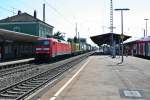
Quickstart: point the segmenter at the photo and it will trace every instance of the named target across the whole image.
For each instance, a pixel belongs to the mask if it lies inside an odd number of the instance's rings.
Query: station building
[[[53,29],[54,27],[38,19],[37,20],[37,16],[36,11],[34,11],[34,15],[32,16],[27,13],[21,13],[21,11],[18,11],[18,14],[14,16],[10,17],[9,17],[5,19],[0,20],[0,28],[13,31],[18,32],[24,33],[26,34],[33,35],[41,37],[46,37],[52,35],[53,31]]]
[[[0,20],[0,61],[10,60],[15,59],[27,57],[33,57],[34,53],[34,45],[37,39],[40,38],[45,38],[51,36],[53,32],[53,29],[54,27],[37,18],[37,15],[35,10],[33,16],[27,13],[21,13],[21,11],[18,11],[18,14],[14,16],[10,17]]]

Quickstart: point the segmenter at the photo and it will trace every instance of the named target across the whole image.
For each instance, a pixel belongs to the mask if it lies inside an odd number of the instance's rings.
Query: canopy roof
[[[2,41],[7,40],[11,41],[15,41],[28,42],[33,42],[35,41],[40,37],[36,36],[35,36],[23,33],[11,31],[3,29],[0,29],[0,40]]]
[[[105,34],[99,35],[90,37],[92,41],[98,45],[99,46],[103,44],[106,44],[111,45],[112,43],[112,33],[107,33]],[[117,44],[118,44],[121,38],[121,35],[119,34],[113,33],[113,38],[116,43]],[[124,41],[128,39],[129,37],[130,39],[130,36],[124,35],[123,38],[124,36],[123,41]]]

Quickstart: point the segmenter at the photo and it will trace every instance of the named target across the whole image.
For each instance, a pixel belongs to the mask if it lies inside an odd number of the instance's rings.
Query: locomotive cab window
[[[49,41],[43,41],[43,45],[47,46],[48,45],[50,44]]]
[[[42,41],[38,41],[37,44],[38,45],[49,46],[50,44],[50,42],[46,40],[40,40]]]

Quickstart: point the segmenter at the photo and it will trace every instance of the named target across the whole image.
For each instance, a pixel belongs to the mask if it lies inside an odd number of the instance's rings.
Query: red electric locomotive
[[[45,39],[39,39],[37,43],[35,49],[36,47],[36,49],[35,53],[37,58],[48,58],[55,57],[60,55],[71,54],[71,45],[67,42],[63,41],[59,41],[56,39],[52,38],[49,38]]]

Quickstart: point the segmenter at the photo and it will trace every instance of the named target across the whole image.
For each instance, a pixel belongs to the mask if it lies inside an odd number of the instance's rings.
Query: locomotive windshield
[[[50,44],[51,43],[47,40],[42,40],[38,41],[37,45],[45,46],[49,46]]]

